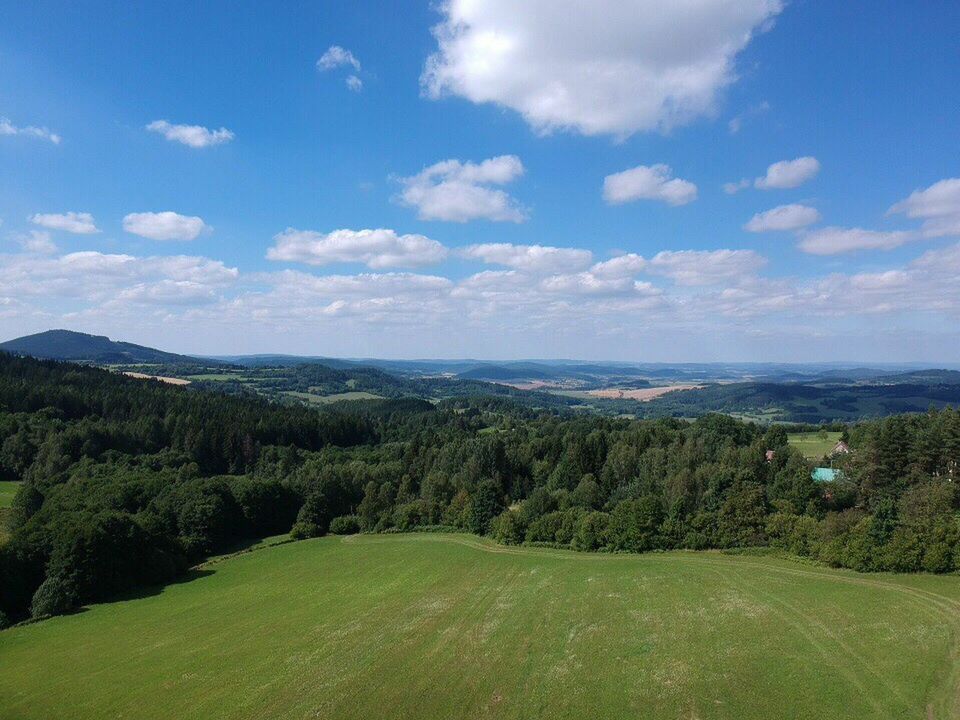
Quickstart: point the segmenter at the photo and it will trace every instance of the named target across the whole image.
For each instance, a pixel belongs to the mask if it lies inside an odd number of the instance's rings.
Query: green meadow
[[[833,449],[842,436],[842,432],[825,432],[823,438],[817,430],[816,432],[794,433],[788,433],[788,443],[797,449],[808,459],[819,460]]]
[[[0,716],[6,720],[107,718],[444,718],[811,718],[952,718],[959,712],[960,577],[861,575],[759,556],[677,552],[631,556],[500,546],[472,536],[421,534],[335,537],[276,545],[211,564],[187,581],[133,598],[89,607],[80,613],[0,631]]]
[[[20,483],[13,481],[0,481],[0,509],[9,508],[11,505]]]

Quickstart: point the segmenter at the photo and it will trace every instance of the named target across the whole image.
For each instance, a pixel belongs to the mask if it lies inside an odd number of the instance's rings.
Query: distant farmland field
[[[842,432],[827,432],[824,437],[821,437],[819,432],[809,432],[807,433],[792,433],[788,434],[788,440],[789,444],[799,450],[807,459],[819,459],[830,452],[841,438]]]
[[[135,599],[98,605],[84,612],[0,632],[0,717],[7,718],[424,718],[688,718],[744,720],[778,718],[954,718],[958,712],[960,581],[956,576],[859,575],[762,557],[680,552],[629,556],[503,547],[466,535],[397,535],[312,540],[266,548],[212,565],[208,574]]]

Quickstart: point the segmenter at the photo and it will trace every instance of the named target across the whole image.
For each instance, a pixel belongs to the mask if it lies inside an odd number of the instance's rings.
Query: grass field
[[[81,613],[0,632],[0,716],[6,720],[42,718],[593,718],[764,718],[957,718],[960,587],[959,577],[858,575],[768,558],[700,553],[673,553],[623,556],[503,547],[466,535],[400,535],[318,539],[267,548],[212,564],[208,574],[143,597],[95,606]]]
[[[841,437],[842,432],[827,432],[825,438],[821,438],[818,432],[810,432],[806,433],[792,433],[788,434],[788,443],[801,451],[806,458],[811,459],[819,459],[831,451]]]
[[[11,481],[0,481],[0,509],[10,507],[20,483]]]
[[[352,391],[327,395],[320,395],[296,391],[284,391],[283,394],[317,404],[329,404],[335,402],[349,400],[371,400],[382,399],[382,396],[364,391]]]

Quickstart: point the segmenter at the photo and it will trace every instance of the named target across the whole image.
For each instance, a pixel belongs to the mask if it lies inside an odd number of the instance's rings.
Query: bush
[[[523,528],[517,511],[508,509],[495,518],[491,525],[491,533],[494,539],[501,544],[512,545],[518,544],[523,541],[524,535]]]
[[[534,520],[527,530],[525,538],[527,542],[555,542],[557,533],[560,527],[564,513],[558,511],[543,515]]]
[[[6,614],[0,609],[0,630],[4,629],[10,625],[10,622]]]
[[[78,596],[74,581],[59,574],[50,576],[40,585],[33,597],[31,604],[31,616],[37,618],[64,614],[75,608],[78,604]]]
[[[329,532],[335,535],[352,535],[360,532],[360,526],[359,519],[354,515],[346,515],[334,518],[330,523]]]
[[[584,515],[578,525],[573,544],[576,549],[587,551],[597,550],[605,546],[607,541],[607,530],[609,523],[609,514],[596,511]]]
[[[297,515],[297,519],[290,532],[291,539],[298,540],[326,535],[330,523],[325,497],[319,493],[314,493],[309,496]]]

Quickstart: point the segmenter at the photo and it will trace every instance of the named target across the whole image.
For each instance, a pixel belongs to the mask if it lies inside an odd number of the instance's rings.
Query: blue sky
[[[376,357],[560,357],[637,360],[882,360],[959,361],[960,117],[960,7],[955,3],[710,0],[571,3],[474,0],[445,3],[15,3],[5,8],[0,40],[0,337],[62,326],[191,353],[283,352]]]

